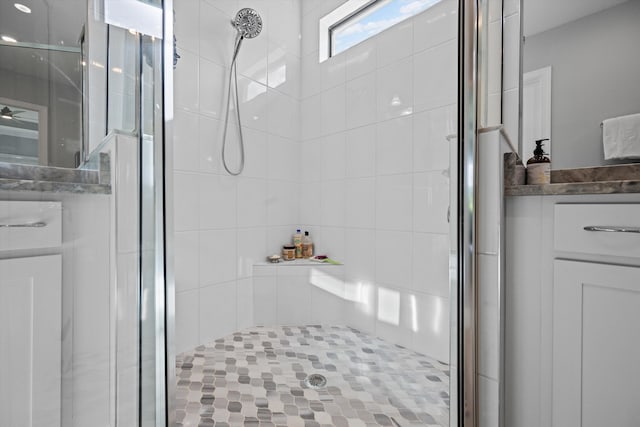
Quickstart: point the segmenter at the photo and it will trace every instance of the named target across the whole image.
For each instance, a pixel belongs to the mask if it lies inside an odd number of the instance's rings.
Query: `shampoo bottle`
[[[313,257],[313,243],[310,236],[308,231],[305,231],[304,237],[302,241],[302,254],[303,258],[309,258]]]
[[[293,236],[293,244],[295,248],[295,258],[302,258],[302,241],[303,239],[302,234],[300,229],[297,229],[295,234]]]
[[[540,185],[550,183],[551,169],[551,161],[545,154],[542,146],[544,141],[548,141],[550,139],[543,139],[539,140],[536,140],[536,147],[533,153],[535,155],[527,161],[527,184]]]

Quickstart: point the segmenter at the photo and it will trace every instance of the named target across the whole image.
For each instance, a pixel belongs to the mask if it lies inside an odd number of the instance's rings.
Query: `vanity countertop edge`
[[[53,193],[94,194],[111,194],[111,163],[109,153],[99,153],[99,157],[86,168],[72,169],[30,165],[24,165],[0,162],[0,191],[29,191]]]
[[[516,182],[516,164],[521,161],[515,153],[507,153],[504,157],[504,195],[508,197],[519,196],[562,195],[609,194],[640,193],[640,163],[634,163],[615,165],[555,170],[551,171],[551,183],[542,185],[521,185]]]

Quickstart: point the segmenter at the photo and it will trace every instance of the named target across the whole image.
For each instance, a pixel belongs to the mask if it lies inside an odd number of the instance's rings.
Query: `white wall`
[[[299,221],[298,208],[299,178],[300,2],[293,0],[269,0],[239,1],[196,0],[176,2],[176,34],[180,59],[175,74],[175,129],[174,152],[175,207],[176,349],[180,352],[252,325],[252,265],[271,253],[279,253],[283,243],[289,241]],[[242,115],[246,154],[246,168],[240,177],[231,177],[225,173],[220,160],[224,103],[235,32],[229,22],[241,7],[254,7],[263,16],[263,30],[259,37],[244,41],[239,55],[238,68]],[[231,148],[238,142],[231,123],[229,143]]]
[[[313,234],[318,251],[345,262],[345,298],[343,302],[347,324],[441,359],[448,360],[449,313],[448,260],[449,242],[447,221],[449,146],[445,137],[456,132],[457,2],[447,0],[434,7],[318,65],[318,19],[336,6],[338,2],[304,2],[302,24],[302,139],[301,156],[303,189],[300,196],[300,220]]]

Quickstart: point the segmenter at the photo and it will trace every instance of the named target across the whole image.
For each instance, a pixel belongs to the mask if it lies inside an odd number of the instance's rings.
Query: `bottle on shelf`
[[[295,234],[293,236],[293,244],[295,248],[295,258],[302,258],[302,245],[303,237],[300,229],[297,229]]]
[[[305,231],[303,240],[302,241],[302,257],[307,259],[313,257],[313,243],[308,231]]]
[[[536,141],[536,147],[533,153],[535,155],[527,161],[527,184],[538,185],[550,183],[551,165],[550,159],[545,154],[542,146],[544,141],[548,141],[550,139],[541,139]]]

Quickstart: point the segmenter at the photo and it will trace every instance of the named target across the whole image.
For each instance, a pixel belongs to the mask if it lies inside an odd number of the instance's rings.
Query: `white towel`
[[[604,154],[605,160],[620,159],[640,159],[640,114],[634,114],[625,116],[604,120],[603,125],[603,136]]]

